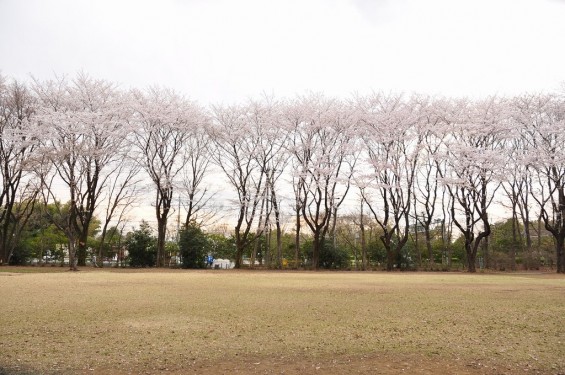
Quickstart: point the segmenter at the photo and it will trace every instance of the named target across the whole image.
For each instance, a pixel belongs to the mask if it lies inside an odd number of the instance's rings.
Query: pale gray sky
[[[512,94],[528,91],[552,91],[565,79],[565,0],[324,0],[166,0],[162,1],[108,0],[0,0],[0,69],[4,75],[24,80],[31,74],[43,79],[53,77],[53,73],[73,75],[81,69],[96,77],[118,82],[123,87],[157,84],[172,87],[203,104],[240,101],[266,92],[288,97],[309,90],[340,96],[372,90],[419,92],[435,94],[480,96],[490,94]]]

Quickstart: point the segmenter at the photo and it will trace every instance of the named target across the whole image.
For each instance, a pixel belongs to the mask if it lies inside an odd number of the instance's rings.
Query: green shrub
[[[338,246],[339,247],[334,248],[332,243],[328,240],[322,242],[322,248],[320,249],[319,266],[320,268],[329,269],[345,269],[350,267],[350,254],[344,249]],[[304,242],[303,249],[307,256],[310,263],[313,255],[313,241],[310,239]]]
[[[205,268],[206,266],[205,258],[207,254],[208,240],[206,236],[198,226],[191,224],[180,232],[179,246],[182,260],[182,268]]]
[[[156,263],[157,252],[156,239],[152,234],[152,231],[147,222],[143,221],[140,225],[140,229],[128,234],[126,241],[126,247],[129,254],[127,258],[128,262],[131,267],[153,267]]]

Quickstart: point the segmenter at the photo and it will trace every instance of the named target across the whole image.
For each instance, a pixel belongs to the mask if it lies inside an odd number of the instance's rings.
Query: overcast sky
[[[452,96],[510,95],[527,91],[553,91],[565,80],[565,0],[555,0],[236,0],[92,1],[70,0],[0,0],[0,69],[3,75],[25,80],[31,74],[41,79],[53,77],[54,73],[72,75],[81,70],[95,77],[115,81],[125,88],[133,86],[142,88],[154,84],[171,87],[202,103],[229,103],[259,96],[263,92],[289,96],[309,90],[345,97],[356,91],[362,93],[372,90],[419,92]]]

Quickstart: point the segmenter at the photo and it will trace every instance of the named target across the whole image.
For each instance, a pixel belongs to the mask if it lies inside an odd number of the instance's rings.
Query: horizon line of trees
[[[382,231],[374,223],[366,225],[363,240],[356,221],[360,218],[350,215],[342,215],[337,223],[334,238],[326,238],[320,253],[320,268],[350,270],[378,270],[386,268],[387,256],[381,240]],[[87,245],[89,249],[87,265],[99,267],[155,267],[157,239],[155,232],[147,222],[142,220],[138,228],[133,227],[126,232],[123,228],[111,227],[102,242],[100,220],[94,218],[90,227]],[[551,236],[540,228],[536,229],[535,244],[531,250],[526,250],[522,225],[516,234],[515,222],[509,220],[493,223],[488,251],[479,250],[479,265],[481,269],[506,270],[552,268],[556,265]],[[414,226],[411,230],[409,239],[395,260],[394,269],[405,271],[416,270],[446,271],[463,269],[466,262],[463,236],[448,241],[450,228],[446,228],[443,222],[435,222],[431,230],[431,253],[428,252],[422,241],[424,236],[423,228]],[[221,226],[204,232],[198,225],[190,225],[179,233],[177,239],[169,238],[166,243],[165,264],[170,267],[195,268],[208,268],[207,258],[218,259],[225,268],[225,259],[235,260],[235,238],[223,232]],[[11,264],[27,264],[43,266],[64,266],[68,261],[67,237],[50,222],[43,210],[53,210],[53,206],[44,208],[39,203],[12,257]],[[294,237],[293,232],[282,230],[282,255],[280,259],[274,253],[276,240],[267,232],[256,241],[254,245],[246,248],[243,257],[245,266],[251,268],[310,268],[312,264],[312,253],[313,237],[307,234],[302,235],[298,264],[295,260]],[[540,222],[530,224],[541,226]],[[542,236],[536,235],[539,229]]]
[[[306,231],[311,239],[311,268],[323,267],[326,248],[337,249],[338,221],[350,214],[361,244],[359,258],[362,270],[369,267],[367,251],[363,249],[366,228],[376,226],[385,256],[383,262],[389,271],[397,267],[414,234],[420,233],[429,259],[433,259],[433,232],[437,222],[456,231],[443,230],[447,243],[462,241],[467,271],[476,272],[478,253],[487,254],[492,231],[491,212],[497,199],[510,211],[514,239],[521,237],[526,249],[534,249],[533,236],[542,237],[538,222],[552,238],[557,272],[565,274],[565,97],[560,94],[526,94],[510,98],[495,96],[478,100],[411,95],[374,93],[345,100],[314,93],[282,100],[267,96],[241,104],[204,107],[171,90],[163,88],[120,90],[113,83],[79,74],[73,79],[62,78],[24,83],[0,77],[0,179],[0,254],[2,263],[8,264],[38,206],[44,217],[66,237],[71,269],[85,263],[90,229],[95,219],[100,221],[100,238],[103,245],[109,229],[123,223],[131,207],[148,191],[153,194],[153,206],[157,226],[155,266],[162,267],[166,262],[167,228],[174,212],[180,215],[181,198],[176,209],[174,195],[182,195],[183,231],[211,223],[219,214],[219,175],[225,179],[226,204],[233,205],[234,266],[241,268],[244,254],[249,254],[253,263],[257,257],[260,240],[269,235],[268,264],[282,265],[284,218],[294,217],[294,262],[298,265]],[[337,215],[352,199],[359,207],[356,212]]]

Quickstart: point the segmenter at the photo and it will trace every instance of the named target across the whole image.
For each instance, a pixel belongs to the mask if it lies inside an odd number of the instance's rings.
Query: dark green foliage
[[[25,265],[31,257],[29,252],[23,247],[18,245],[14,250],[11,257],[10,256],[9,265]]]
[[[64,233],[60,230],[52,223],[50,217],[56,212],[55,205],[44,205],[40,203],[36,203],[27,223],[17,240],[18,240],[9,264],[20,265],[27,264],[30,260],[34,258],[38,259],[42,262],[62,262],[64,258],[63,246],[67,245],[68,241]]]
[[[156,238],[152,235],[152,231],[147,222],[143,221],[142,222],[139,229],[129,233],[125,243],[129,254],[127,259],[131,267],[151,267],[155,265],[157,253]]]
[[[375,238],[367,243],[367,251],[370,261],[374,265],[381,265],[386,263],[386,250],[382,242],[379,238]]]
[[[465,264],[466,260],[465,244],[465,240],[463,236],[459,236],[452,244],[451,246],[452,250],[452,255],[453,261],[457,261],[458,263]]]
[[[31,227],[32,231],[26,231],[22,232],[21,239],[18,245],[15,249],[9,264],[26,264],[32,258],[36,258],[42,261],[55,262],[62,262],[64,258],[64,253],[61,246],[67,246],[67,238],[53,225],[45,225],[47,226],[35,228]]]
[[[344,249],[338,246],[334,248],[331,241],[326,240],[322,241],[322,246],[320,250],[319,263],[319,268],[330,269],[348,269],[351,265],[351,258],[349,253]],[[313,254],[313,241],[310,239],[304,242],[303,249],[307,256],[309,261],[311,262]]]
[[[397,254],[396,266],[401,270],[406,271],[411,271],[416,270],[417,266],[417,250],[414,242],[409,240],[406,243]]]
[[[179,247],[182,259],[182,268],[205,268],[206,266],[205,257],[207,256],[208,240],[206,236],[198,226],[191,224],[180,232]]]

